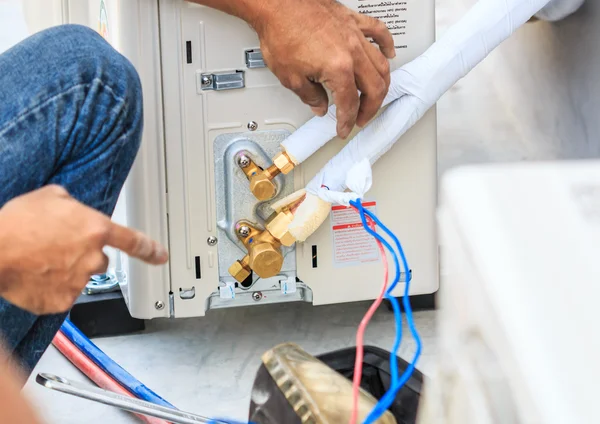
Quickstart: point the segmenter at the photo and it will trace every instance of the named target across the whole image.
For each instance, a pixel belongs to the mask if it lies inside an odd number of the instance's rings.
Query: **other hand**
[[[389,63],[387,59],[395,56],[394,42],[392,36],[383,22],[356,12],[332,0],[263,0],[257,1],[261,9],[249,22],[259,34],[263,56],[267,65],[286,87],[295,92],[317,115],[322,116],[328,111],[328,96],[324,87],[330,91],[337,110],[337,132],[341,138],[347,137],[355,125],[364,126],[378,111],[387,92],[390,81]],[[366,37],[372,37],[379,47],[369,41]]]
[[[17,306],[36,314],[43,314],[63,312],[70,308],[92,275],[105,272],[108,265],[108,258],[103,252],[104,246],[111,246],[151,264],[164,264],[169,258],[164,247],[139,232],[120,226],[101,213],[80,203],[71,197],[66,190],[58,186],[48,186],[13,199],[0,209],[0,296]]]

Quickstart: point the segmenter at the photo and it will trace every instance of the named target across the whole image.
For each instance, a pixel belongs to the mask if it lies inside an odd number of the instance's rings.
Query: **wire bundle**
[[[411,377],[414,371],[416,363],[421,354],[422,344],[414,323],[409,295],[411,276],[410,269],[402,246],[399,240],[374,214],[363,207],[362,203],[359,199],[349,203],[359,212],[363,226],[367,232],[375,238],[379,246],[384,246],[393,257],[396,271],[393,282],[385,292],[385,296],[391,303],[394,312],[396,331],[396,335],[390,357],[391,384],[388,390],[382,397],[364,421],[365,424],[371,424],[381,417],[394,401],[398,392]],[[416,351],[412,361],[401,376],[399,376],[397,354],[402,338],[402,317],[398,300],[391,294],[401,279],[401,270],[398,255],[399,254],[406,277],[406,281],[403,299],[403,304],[409,329],[416,343]],[[357,404],[354,400],[358,395],[358,390],[362,373],[362,357],[360,367],[357,368],[359,348],[362,354],[362,337],[367,323],[376,308],[381,302],[379,297],[369,310],[363,319],[366,323],[361,322],[357,335],[357,359],[355,364],[352,424],[356,423],[357,409]],[[378,226],[392,239],[398,254],[390,244],[369,225],[367,219]],[[387,261],[384,261],[385,274],[387,275]],[[387,276],[384,284],[387,285]]]

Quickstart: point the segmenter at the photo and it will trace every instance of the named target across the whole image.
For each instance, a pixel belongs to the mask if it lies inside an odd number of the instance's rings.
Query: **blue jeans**
[[[106,214],[111,215],[122,187],[133,162],[140,144],[143,120],[141,83],[133,66],[92,30],[81,26],[65,25],[40,32],[0,55],[0,207],[13,198],[49,184],[60,184],[77,200]],[[15,306],[0,298],[0,335],[5,346],[24,367],[25,372],[31,372],[65,319],[66,314],[36,316]]]

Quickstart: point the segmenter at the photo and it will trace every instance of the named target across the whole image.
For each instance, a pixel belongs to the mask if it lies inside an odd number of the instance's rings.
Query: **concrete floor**
[[[284,305],[268,305],[249,308],[214,311],[203,319],[163,320],[149,322],[147,331],[141,334],[93,340],[98,346],[144,383],[181,409],[207,416],[247,419],[250,392],[262,353],[279,343],[286,341],[296,342],[314,355],[353,345],[356,329],[367,308],[367,303],[356,304],[316,307],[304,304]],[[47,423],[74,424],[84,422],[92,424],[109,422],[116,424],[134,423],[138,420],[112,408],[49,391],[31,380],[24,391],[44,415]],[[432,366],[436,355],[435,334],[435,311],[416,312],[416,323],[425,346],[419,368],[426,372]],[[393,341],[393,315],[382,307],[374,317],[367,332],[366,343],[389,348]],[[85,382],[85,378],[51,346],[34,372],[47,372]],[[400,350],[401,357],[410,358],[414,352],[414,342],[407,336]],[[403,334],[409,334],[405,327]]]
[[[599,2],[588,2],[583,11],[573,18],[555,25],[537,23],[522,29],[447,94],[438,104],[439,130],[439,172],[457,165],[468,163],[590,157],[600,157],[600,122],[597,118],[600,95],[600,55],[597,41],[600,10]],[[317,353],[352,345],[355,329],[367,305],[358,304],[317,307],[298,304],[285,306],[269,306],[212,312],[204,319],[149,322],[147,332],[137,335],[96,340],[97,344],[141,380],[180,408],[202,414],[243,419],[246,415],[250,388],[257,368],[260,354],[277,343],[290,340],[299,343],[310,352]],[[48,423],[134,423],[135,419],[111,408],[49,392],[30,381],[24,391],[37,405]],[[424,340],[424,354],[419,366],[426,374],[434,365],[436,354],[435,331],[435,312],[416,313],[417,325]],[[391,346],[393,322],[391,314],[383,309],[376,314],[367,334],[367,342],[386,347]],[[439,33],[459,17],[474,0],[438,0],[437,14]],[[36,369],[84,381],[81,375],[51,347]],[[401,356],[409,358],[415,346],[408,339],[401,349]]]

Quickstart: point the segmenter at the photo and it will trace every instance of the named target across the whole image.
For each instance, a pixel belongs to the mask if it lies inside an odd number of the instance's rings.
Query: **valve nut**
[[[280,241],[281,244],[285,246],[291,246],[297,241],[294,237],[289,231],[289,226],[293,219],[293,214],[286,210],[282,210],[282,211],[278,213],[274,213],[268,220],[266,224],[266,228],[273,237]]]
[[[289,157],[285,152],[279,152],[273,159],[273,163],[283,174],[287,174],[293,170],[295,166]]]
[[[238,282],[242,282],[251,275],[251,271],[249,267],[243,265],[241,261],[238,260],[231,265],[228,270],[231,276],[235,278]]]

